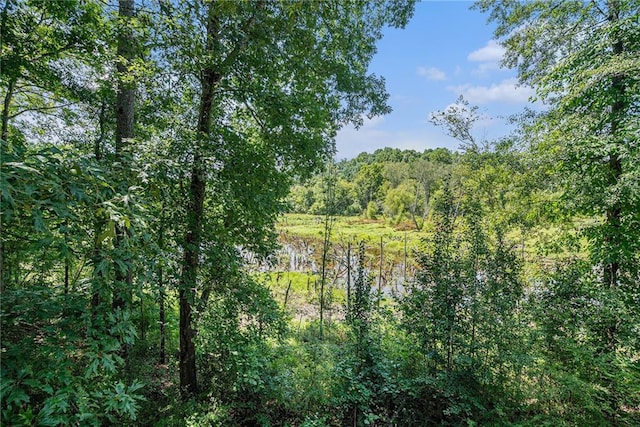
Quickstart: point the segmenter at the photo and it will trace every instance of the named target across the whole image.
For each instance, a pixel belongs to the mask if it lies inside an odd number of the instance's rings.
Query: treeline
[[[525,142],[515,135],[493,144],[464,151],[451,151],[445,148],[427,149],[422,153],[416,151],[387,148],[377,150],[373,153],[362,153],[355,158],[326,165],[324,171],[293,187],[287,199],[286,209],[291,212],[322,215],[328,212],[333,215],[357,215],[370,219],[384,219],[395,226],[404,221],[414,229],[422,230],[434,201],[434,196],[443,193],[445,184],[453,188],[466,187],[466,191],[473,191],[495,211],[504,216],[509,211],[511,225],[528,223],[528,227],[553,219],[552,202],[545,203],[553,189],[554,182],[541,180],[529,163],[531,157],[523,149]]]
[[[362,153],[355,158],[341,161],[329,166],[325,172],[316,175],[302,184],[294,185],[287,199],[289,211],[299,213],[322,214],[327,210],[326,201],[327,185],[331,186],[331,212],[336,215],[362,215],[372,219],[382,215],[392,218],[396,222],[410,216],[416,228],[420,229],[428,211],[431,194],[441,186],[443,177],[451,171],[453,163],[457,161],[459,154],[444,148],[428,149],[421,153],[414,150],[403,150],[392,148],[377,149],[374,153]]]

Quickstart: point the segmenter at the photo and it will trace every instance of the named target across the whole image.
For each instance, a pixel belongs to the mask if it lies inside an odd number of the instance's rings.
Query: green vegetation
[[[382,78],[365,73],[384,26],[404,27],[413,12],[412,2],[232,2],[189,0],[149,2],[118,0],[118,8],[101,0],[65,1],[6,0],[1,7],[2,52],[0,294],[0,424],[13,426],[112,425],[195,426],[476,426],[634,426],[640,424],[640,77],[640,5],[634,0],[581,2],[479,1],[476,6],[497,23],[497,35],[507,48],[507,61],[547,104],[547,111],[516,116],[514,134],[499,141],[479,140],[472,131],[479,110],[464,99],[429,120],[462,143],[460,151],[383,149],[334,164],[332,140],[340,126],[389,111]]]

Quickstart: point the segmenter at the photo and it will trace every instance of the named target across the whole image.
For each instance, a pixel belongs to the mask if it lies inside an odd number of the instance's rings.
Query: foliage
[[[598,326],[593,329],[584,323],[582,331],[589,340],[574,342],[569,347],[583,353],[579,359],[587,359],[595,353],[609,365],[632,365],[638,350],[636,340],[628,334],[628,328],[636,329],[632,314],[638,295],[638,241],[635,237],[639,210],[637,181],[638,171],[638,88],[639,51],[637,18],[640,6],[635,0],[554,3],[545,1],[504,3],[487,0],[478,2],[477,7],[490,13],[490,18],[497,23],[496,36],[500,38],[506,49],[505,63],[517,69],[521,83],[533,85],[538,96],[549,105],[549,111],[537,118],[534,153],[556,177],[565,216],[584,215],[593,219],[579,232],[588,240],[589,266],[577,267],[572,273],[553,280],[564,285],[550,285],[550,292],[565,292],[578,297],[588,289],[590,305],[580,305],[575,315],[585,315]],[[559,362],[561,368],[571,370],[608,396],[606,401],[595,393],[591,397],[600,400],[602,422],[614,424],[627,421],[630,415],[618,392],[620,377],[602,373],[597,379],[590,376],[587,366],[572,366],[571,361],[564,359]],[[625,371],[622,382],[637,385],[638,379],[629,371]],[[563,321],[560,317],[556,326],[560,327]],[[584,414],[585,419],[596,415]],[[594,366],[603,366],[594,360]]]
[[[520,281],[518,261],[512,252],[507,248],[500,229],[495,230],[495,240],[491,239],[483,223],[482,210],[474,196],[466,196],[462,199],[455,200],[450,185],[446,185],[437,195],[434,204],[434,230],[424,241],[424,248],[418,254],[419,274],[402,301],[403,327],[420,342],[420,351],[424,354],[427,371],[423,373],[437,389],[449,390],[445,395],[437,398],[435,405],[440,408],[440,415],[446,422],[457,423],[467,420],[476,422],[487,416],[498,417],[505,409],[500,399],[510,385],[509,378],[521,369],[508,354],[518,355],[521,350],[518,340],[517,306],[522,297],[522,285]]]
[[[341,161],[335,164],[334,207],[336,215],[353,215],[362,214],[365,218],[376,219],[381,214],[394,224],[409,220],[413,222],[416,229],[421,230],[429,213],[431,196],[441,183],[443,176],[453,161],[454,154],[444,148],[434,150],[428,149],[421,153],[410,150],[388,149],[378,150],[372,155],[363,153],[354,159]],[[321,214],[323,207],[323,188],[320,174],[294,186],[288,197],[287,212]]]
[[[117,352],[122,344],[112,337],[101,335],[101,328],[106,327],[113,335],[119,329],[127,328],[130,335],[126,340],[131,341],[134,333],[125,314],[115,313],[104,319],[105,324],[98,327],[92,324],[81,298],[67,296],[52,291],[45,286],[33,284],[29,290],[17,290],[5,293],[2,299],[3,361],[2,378],[2,421],[14,425],[50,425],[71,424],[100,425],[105,422],[122,422],[126,420],[135,420],[141,397],[139,390],[143,385],[136,380],[128,384],[118,378],[118,369],[124,362]]]
[[[97,0],[7,0],[0,6],[2,99],[0,232],[1,424],[8,425],[637,425],[640,403],[638,265],[638,181],[638,3],[634,0],[579,2],[479,2],[477,7],[489,13],[506,48],[506,64],[518,67],[521,83],[533,85],[550,110],[513,118],[518,131],[499,141],[480,140],[473,133],[479,110],[462,98],[430,120],[463,143],[461,151],[381,149],[338,162],[318,173],[334,153],[333,139],[340,128],[389,111],[383,78],[366,71],[385,26],[404,27],[413,12],[413,2],[236,2],[185,0],[152,2],[121,0],[116,5]]]

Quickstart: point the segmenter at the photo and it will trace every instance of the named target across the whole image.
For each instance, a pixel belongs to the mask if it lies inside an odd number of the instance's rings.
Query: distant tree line
[[[396,222],[407,219],[412,221],[416,228],[420,229],[428,212],[431,196],[441,186],[444,176],[451,172],[453,165],[461,155],[444,148],[428,149],[421,153],[414,150],[403,150],[387,147],[371,153],[362,153],[352,159],[339,161],[332,166],[334,177],[333,212],[337,215],[363,215],[368,218],[387,217]],[[324,175],[319,174],[299,184],[294,185],[287,199],[287,208],[290,212],[320,214],[325,211],[322,179]]]

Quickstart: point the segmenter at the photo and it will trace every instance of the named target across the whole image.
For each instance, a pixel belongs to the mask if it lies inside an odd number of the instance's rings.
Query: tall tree
[[[604,281],[614,288],[621,282],[635,279],[637,264],[634,260],[640,249],[640,244],[634,229],[640,210],[637,179],[640,150],[636,142],[640,126],[640,81],[638,70],[640,66],[640,29],[637,21],[640,3],[634,0],[617,0],[582,2],[576,1],[502,2],[487,0],[476,3],[481,10],[490,12],[490,18],[498,23],[496,36],[502,39],[506,49],[505,64],[517,68],[521,82],[535,87],[539,97],[548,103],[552,110],[539,122],[544,131],[544,139],[540,148],[552,154],[564,179],[566,195],[583,214],[603,215],[605,222],[593,228],[592,240],[595,260],[602,263]]]
[[[239,3],[186,1],[177,8],[172,4],[161,4],[170,25],[166,37],[171,43],[168,60],[176,71],[185,71],[197,80],[198,113],[194,132],[185,132],[186,139],[191,141],[187,156],[190,163],[187,217],[182,272],[179,285],[181,320],[181,386],[186,397],[198,390],[196,374],[193,307],[196,301],[204,301],[211,292],[211,284],[205,285],[199,272],[203,260],[210,264],[211,283],[223,283],[237,261],[234,254],[239,246],[264,254],[274,245],[273,225],[293,174],[303,174],[318,167],[333,150],[332,141],[338,127],[346,123],[362,123],[363,115],[388,112],[383,80],[366,72],[383,25],[403,26],[411,14],[414,4],[354,2],[336,3],[243,2]]]
[[[640,247],[637,225],[640,220],[640,147],[637,142],[640,129],[640,28],[638,22],[640,3],[636,0],[506,2],[484,0],[477,2],[477,7],[490,13],[490,19],[497,23],[496,36],[500,38],[506,48],[505,64],[517,68],[521,82],[535,87],[539,97],[549,104],[550,111],[539,120],[539,155],[554,163],[563,185],[564,199],[571,214],[591,215],[597,219],[586,230],[591,246],[590,254],[594,268],[599,268],[601,280],[593,283],[598,302],[605,308],[600,314],[601,318],[599,358],[627,360],[626,350],[637,347],[634,321],[622,321],[637,318],[635,305],[629,302],[638,298],[638,278]],[[620,386],[628,381],[612,375],[604,367],[599,382],[607,391],[605,411],[614,425],[621,413]]]
[[[135,81],[135,77],[131,71],[134,67],[136,56],[135,42],[133,28],[133,20],[135,13],[133,0],[119,0],[118,18],[119,17],[118,29],[116,66],[117,90],[115,110],[116,123],[115,138],[115,161],[124,181],[125,193],[130,184],[131,169],[129,162],[127,149],[130,145],[134,135]],[[125,309],[130,302],[132,275],[131,255],[127,238],[127,232],[124,225],[116,224],[115,246],[120,255],[121,265],[115,264],[115,280],[116,284],[113,295],[113,309]]]

